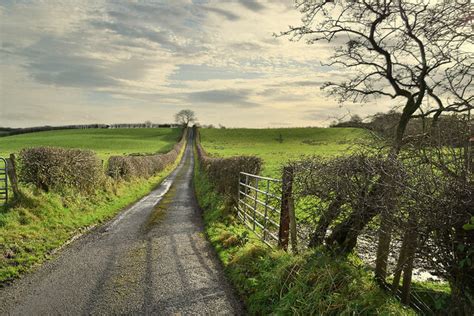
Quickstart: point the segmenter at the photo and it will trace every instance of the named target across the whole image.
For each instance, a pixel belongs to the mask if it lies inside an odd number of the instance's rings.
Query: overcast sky
[[[381,105],[384,100],[379,100],[377,104],[347,104],[342,107],[319,91],[321,84],[329,79],[334,81],[344,77],[344,70],[322,67],[320,61],[327,61],[332,49],[326,44],[308,46],[303,42],[291,42],[286,38],[276,38],[271,35],[287,29],[288,25],[298,25],[301,16],[291,0],[253,1],[248,0],[208,1],[202,0],[144,1],[16,1],[2,0],[0,4],[0,126],[14,127],[84,123],[152,122],[163,123],[172,121],[174,113],[185,108],[194,110],[202,124],[222,124],[229,127],[274,127],[327,125],[336,117],[341,117],[348,111],[354,114],[366,115],[389,108],[389,104]]]

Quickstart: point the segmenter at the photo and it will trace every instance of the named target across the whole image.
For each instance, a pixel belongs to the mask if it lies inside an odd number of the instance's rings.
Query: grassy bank
[[[17,153],[23,148],[45,146],[50,146],[70,148],[90,149],[96,152],[101,159],[105,159],[112,155],[122,155],[134,153],[144,153],[167,152],[172,148],[181,134],[181,129],[177,128],[142,128],[138,129],[79,129],[48,131],[9,136],[0,138],[0,157],[8,156],[11,153]]]
[[[204,212],[207,235],[217,252],[229,278],[244,301],[250,314],[314,314],[347,315],[358,314],[413,315],[413,311],[403,306],[379,289],[373,280],[370,273],[360,260],[354,256],[344,259],[331,256],[322,249],[318,249],[295,255],[281,251],[271,249],[256,239],[254,235],[238,223],[228,208],[223,198],[217,194],[196,163],[194,183],[199,203]]]
[[[121,181],[115,182],[110,180],[92,196],[82,196],[72,192],[66,196],[53,193],[46,193],[31,187],[23,187],[24,197],[9,208],[0,208],[0,251],[3,255],[0,259],[0,283],[5,283],[17,277],[22,273],[29,270],[36,265],[51,257],[56,249],[61,246],[72,237],[91,226],[105,222],[125,207],[149,193],[156,186],[175,168],[182,156],[185,146],[184,147],[175,163],[156,175],[146,180],[138,179],[128,182]]]
[[[288,160],[298,158],[302,155],[313,155],[332,156],[344,154],[356,146],[358,142],[368,139],[370,134],[366,130],[354,128],[279,128],[277,129],[200,129],[201,143],[205,150],[213,156],[222,157],[228,157],[240,155],[252,155],[257,156],[263,159],[264,163],[263,175],[270,176],[279,176],[280,166]]]

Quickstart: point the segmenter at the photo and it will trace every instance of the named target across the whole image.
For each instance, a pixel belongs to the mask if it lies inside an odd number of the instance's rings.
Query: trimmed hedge
[[[87,194],[93,193],[98,188],[105,183],[106,178],[101,161],[93,151],[89,150],[71,149],[51,147],[24,148],[20,153],[20,165],[19,180],[24,183],[30,183],[45,191],[65,192],[72,189]],[[114,156],[109,158],[107,172],[112,178],[129,180],[138,177],[147,178],[163,170],[177,159],[186,139],[186,129],[179,143],[176,144],[172,150],[164,154],[160,154],[144,156]]]
[[[94,152],[90,150],[70,149],[50,147],[38,147],[23,149],[20,153],[20,167],[19,178],[21,182],[30,183],[45,191],[53,191],[62,192],[69,189],[74,189],[82,192],[91,193],[104,183],[105,179],[101,161]]]
[[[179,143],[176,144],[172,150],[164,154],[160,154],[137,156],[113,156],[109,158],[107,174],[115,179],[120,179],[129,180],[133,178],[148,178],[164,169],[178,158],[180,152],[186,141],[187,130],[184,130],[182,137]]]
[[[255,156],[238,156],[227,158],[218,158],[210,157],[201,146],[199,131],[195,128],[196,136],[196,145],[198,157],[202,168],[218,192],[233,197],[237,197],[238,191],[238,180],[241,172],[245,172],[253,174],[257,174],[260,172],[262,164],[262,159]]]

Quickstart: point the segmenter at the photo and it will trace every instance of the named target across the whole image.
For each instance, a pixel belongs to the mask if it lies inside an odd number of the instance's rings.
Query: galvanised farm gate
[[[239,219],[253,231],[263,242],[271,247],[276,243],[282,249],[287,250],[291,239],[291,248],[295,253],[297,249],[296,218],[295,218],[292,194],[293,170],[291,167],[285,167],[283,171],[283,180],[264,177],[244,172],[240,172],[239,180],[238,201],[236,208]]]
[[[0,205],[5,205],[8,200],[8,186],[7,167],[7,160],[3,158],[0,157]]]

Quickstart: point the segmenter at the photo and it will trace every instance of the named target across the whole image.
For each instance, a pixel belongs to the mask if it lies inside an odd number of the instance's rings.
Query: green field
[[[278,129],[201,129],[201,142],[206,151],[213,156],[220,157],[226,157],[238,155],[254,155],[260,157],[264,160],[264,166],[263,175],[272,176],[279,176],[281,165],[291,159],[295,159],[305,155],[313,155],[332,156],[344,154],[356,146],[358,142],[368,138],[369,133],[363,129],[351,128],[282,128]]]
[[[23,148],[43,146],[51,146],[73,148],[90,149],[96,152],[102,160],[113,155],[121,155],[135,153],[145,153],[166,152],[170,150],[177,141],[181,133],[181,129],[175,128],[141,128],[139,129],[79,129],[48,131],[31,133],[4,137],[0,137],[0,157],[5,157],[12,153],[17,153]]]

